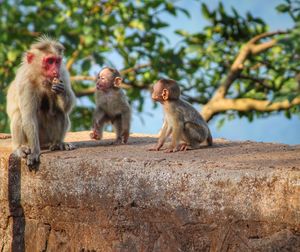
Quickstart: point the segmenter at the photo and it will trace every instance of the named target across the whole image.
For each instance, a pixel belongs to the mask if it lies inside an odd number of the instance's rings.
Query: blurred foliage
[[[1,2],[0,15],[1,24],[0,29],[0,132],[8,132],[8,123],[5,111],[5,98],[7,87],[14,77],[23,53],[36,38],[42,34],[47,34],[58,39],[66,48],[66,62],[70,67],[71,76],[86,75],[93,75],[95,70],[107,65],[115,66],[119,69],[135,68],[123,74],[125,83],[133,87],[126,92],[131,101],[137,101],[135,111],[142,111],[145,92],[154,81],[162,77],[168,77],[179,81],[182,86],[183,96],[189,101],[204,104],[208,102],[221,81],[226,75],[241,46],[253,37],[269,29],[263,20],[248,13],[244,17],[233,7],[228,13],[221,2],[215,10],[209,10],[206,4],[199,2],[199,10],[207,21],[205,28],[197,33],[191,34],[183,30],[177,30],[176,34],[181,40],[174,47],[164,33],[170,25],[166,20],[171,16],[175,17],[189,16],[189,12],[178,5],[178,1],[164,0],[147,1],[89,0],[46,1],[20,0],[7,0]],[[289,13],[295,22],[295,28],[289,36],[281,36],[280,45],[247,60],[247,67],[242,74],[263,80],[266,85],[250,79],[238,79],[229,91],[228,97],[247,97],[255,99],[269,99],[273,101],[295,97],[299,91],[295,77],[299,70],[299,45],[296,38],[299,34],[299,1],[287,0],[277,7],[277,11]],[[73,130],[86,129],[90,128],[92,111],[94,101],[93,94],[80,99],[72,115],[72,124]],[[77,81],[72,83],[74,91],[79,92],[95,85],[90,81]],[[237,116],[245,116],[252,120],[255,115],[266,115],[262,112],[250,111],[243,113],[224,113],[231,119]],[[287,116],[300,111],[298,106],[286,111]]]

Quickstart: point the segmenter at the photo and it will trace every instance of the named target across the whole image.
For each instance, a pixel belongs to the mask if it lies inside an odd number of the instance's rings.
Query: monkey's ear
[[[165,101],[169,99],[169,90],[164,88],[162,91],[162,97],[164,101]]]
[[[118,77],[116,77],[114,81],[114,86],[116,87],[120,87],[120,86],[122,82],[122,78]]]
[[[28,64],[32,63],[33,60],[35,55],[33,55],[35,54],[31,52],[27,52],[26,55],[27,62]]]

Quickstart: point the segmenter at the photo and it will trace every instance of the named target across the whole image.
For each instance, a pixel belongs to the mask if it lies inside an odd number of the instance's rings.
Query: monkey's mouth
[[[99,83],[96,84],[96,89],[99,90],[105,90],[108,88],[104,85]]]

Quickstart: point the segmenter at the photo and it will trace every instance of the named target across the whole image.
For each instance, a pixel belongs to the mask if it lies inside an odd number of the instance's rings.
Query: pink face
[[[103,69],[99,74],[97,78],[96,88],[99,90],[107,90],[112,87],[113,87],[114,83],[114,79],[112,73],[107,69]]]
[[[54,55],[48,55],[44,57],[42,61],[43,75],[47,77],[52,79],[55,78],[59,78],[60,76],[60,69],[62,58],[62,57]]]
[[[152,91],[152,95],[151,96],[154,101],[163,102],[162,95],[163,85],[159,82],[157,82],[153,87]]]

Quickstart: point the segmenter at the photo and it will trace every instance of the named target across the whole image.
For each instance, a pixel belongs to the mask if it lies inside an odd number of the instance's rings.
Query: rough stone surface
[[[172,154],[146,151],[156,142],[155,136],[132,135],[128,145],[111,146],[114,135],[106,133],[104,141],[88,141],[88,132],[69,133],[68,138],[79,148],[73,151],[43,152],[38,170],[30,171],[23,161],[16,159],[10,152],[10,139],[4,137],[0,141],[0,251],[82,251],[125,252],[224,251],[300,251],[300,145],[294,146],[266,143],[244,142],[232,142],[221,139],[215,141],[214,147]]]

